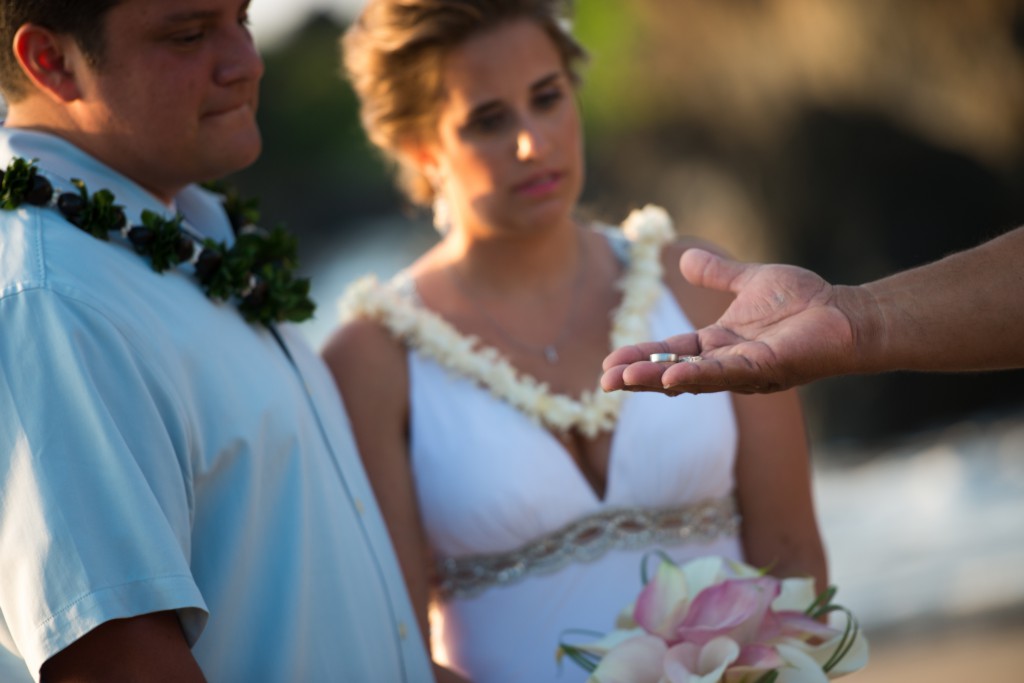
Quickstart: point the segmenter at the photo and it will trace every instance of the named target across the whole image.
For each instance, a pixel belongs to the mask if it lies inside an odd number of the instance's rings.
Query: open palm
[[[853,327],[839,305],[846,288],[834,287],[808,270],[791,266],[742,264],[695,249],[685,253],[680,264],[685,278],[695,285],[736,293],[736,298],[716,323],[695,332],[656,342],[647,342],[615,350],[605,359],[602,385],[605,390],[622,389],[671,393],[703,393],[728,390],[746,393],[766,393],[781,390],[843,370],[856,343]],[[693,363],[659,364],[648,361],[649,353],[670,352],[682,355],[699,355],[704,359]]]

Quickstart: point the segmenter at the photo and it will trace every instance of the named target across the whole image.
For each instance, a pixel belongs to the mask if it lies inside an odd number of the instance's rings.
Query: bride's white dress
[[[627,394],[613,436],[605,496],[601,500],[560,443],[544,427],[469,377],[458,375],[412,345],[408,353],[411,417],[411,463],[422,521],[437,567],[440,595],[432,628],[442,659],[475,683],[584,682],[587,674],[570,660],[555,662],[560,639],[567,630],[584,629],[603,633],[611,629],[618,612],[635,599],[641,587],[641,561],[650,550],[661,549],[678,562],[709,554],[742,559],[733,495],[737,430],[730,397],[725,393],[670,398],[655,394]],[[664,338],[693,328],[663,284],[648,317],[650,338]]]

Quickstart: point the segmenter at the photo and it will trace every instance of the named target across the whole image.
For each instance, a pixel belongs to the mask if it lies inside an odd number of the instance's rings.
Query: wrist
[[[889,318],[891,314],[886,311],[885,303],[869,284],[864,285],[837,285],[833,287],[835,305],[846,318],[850,328],[850,348],[840,354],[843,371],[839,374],[862,374],[882,371],[887,369],[884,360],[889,352],[891,344]]]

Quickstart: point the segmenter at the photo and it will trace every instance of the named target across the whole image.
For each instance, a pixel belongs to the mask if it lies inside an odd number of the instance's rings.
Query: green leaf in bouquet
[[[859,632],[859,625],[852,613],[846,608],[837,606],[836,610],[841,611],[847,615],[847,623],[842,637],[831,657],[825,663],[822,668],[826,674],[838,665],[841,660],[848,654],[853,647]]]
[[[566,629],[561,635],[558,649],[556,651],[556,659],[560,665],[563,657],[567,657],[579,666],[589,673],[593,672],[600,662],[601,656],[580,647],[565,643],[565,637],[573,635],[584,636],[595,641],[601,638],[603,634],[593,631],[582,629]]]
[[[832,605],[832,601],[838,589],[834,586],[829,586],[817,596],[810,606],[805,610],[805,614],[813,618],[819,618],[838,608]]]
[[[648,565],[649,561],[652,556],[658,556],[663,563],[667,563],[675,565],[675,562],[661,549],[646,552],[640,563],[641,577],[642,585],[646,586],[649,581]]]

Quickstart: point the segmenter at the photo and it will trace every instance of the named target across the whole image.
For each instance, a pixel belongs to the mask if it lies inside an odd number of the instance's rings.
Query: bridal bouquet
[[[820,683],[856,670],[866,665],[868,650],[866,641],[849,611],[831,602],[835,589],[816,595],[811,579],[777,579],[745,564],[714,557],[703,558],[678,566],[663,556],[655,576],[649,580],[644,562],[644,586],[637,600],[618,617],[616,629],[593,642],[580,645],[559,644],[559,658],[567,656],[592,674],[588,683]],[[833,617],[834,627],[821,622],[826,616]]]

